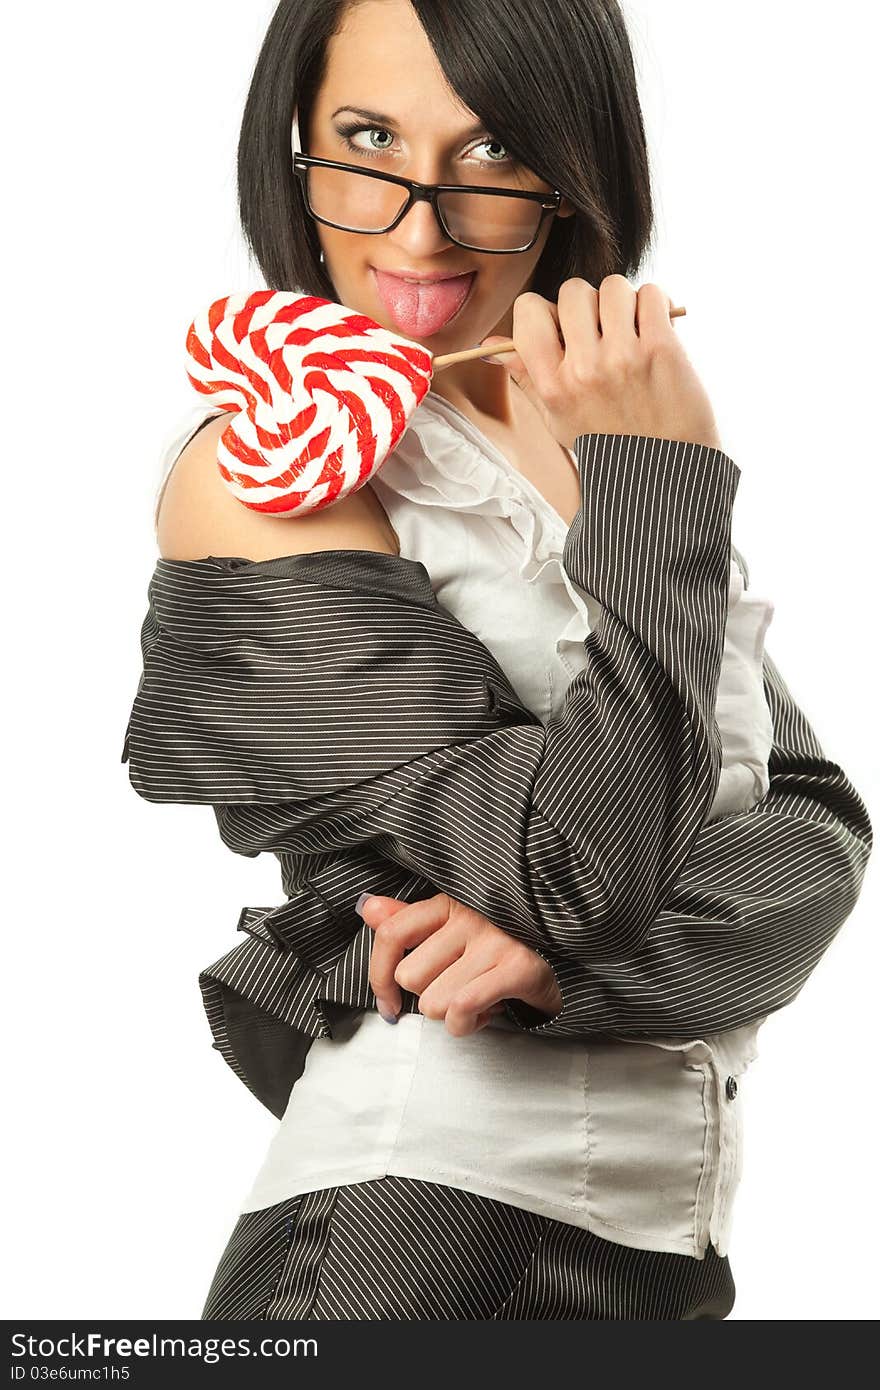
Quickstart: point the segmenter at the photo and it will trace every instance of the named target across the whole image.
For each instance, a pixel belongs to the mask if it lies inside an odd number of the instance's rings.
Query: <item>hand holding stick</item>
[[[433,369],[435,373],[452,364],[476,359],[489,355],[483,346],[478,347],[433,357]],[[515,351],[515,345],[512,339],[508,339],[499,344],[492,345],[491,355],[496,356],[508,352]],[[669,314],[670,319],[686,315],[686,307],[672,307]]]

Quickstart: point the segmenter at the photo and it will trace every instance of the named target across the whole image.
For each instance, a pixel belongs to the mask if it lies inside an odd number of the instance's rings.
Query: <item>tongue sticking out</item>
[[[440,330],[461,307],[471,287],[475,272],[432,283],[417,284],[374,269],[378,292],[384,306],[400,331],[414,338],[426,337]]]

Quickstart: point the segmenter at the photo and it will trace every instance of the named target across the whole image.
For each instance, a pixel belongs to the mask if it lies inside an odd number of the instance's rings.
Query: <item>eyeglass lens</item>
[[[310,208],[315,215],[349,231],[374,232],[386,230],[399,214],[407,199],[407,190],[399,185],[352,171],[310,166],[307,173],[307,194]],[[438,201],[441,216],[452,238],[475,249],[492,250],[525,249],[534,238],[541,216],[541,205],[534,201],[500,195],[488,195],[464,191],[439,194]]]

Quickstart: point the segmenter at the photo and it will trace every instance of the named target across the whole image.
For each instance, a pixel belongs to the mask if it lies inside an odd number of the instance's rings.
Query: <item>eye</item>
[[[394,139],[393,133],[383,128],[354,123],[336,128],[349,152],[375,157],[388,152]],[[355,142],[351,137],[366,132],[370,140],[369,147]],[[372,139],[373,135],[383,136],[388,138],[389,143],[373,143]]]
[[[500,141],[494,138],[481,141],[480,144],[491,150],[494,146],[495,153],[491,155],[487,162],[500,163],[511,162],[511,158],[506,149]],[[497,151],[501,151],[500,157],[498,157]]]

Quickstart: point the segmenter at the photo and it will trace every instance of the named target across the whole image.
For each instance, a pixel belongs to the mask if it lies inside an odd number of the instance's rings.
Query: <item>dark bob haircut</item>
[[[555,303],[561,283],[576,275],[597,286],[607,274],[636,272],[652,239],[653,217],[648,154],[629,38],[617,0],[410,0],[451,89],[512,155],[571,200],[575,215],[556,219],[531,282],[532,290]],[[295,107],[305,150],[311,107],[323,79],[326,46],[353,0],[280,0],[259,52],[245,106],[238,150],[238,209],[246,242],[270,289],[292,290],[333,299],[337,297],[320,258],[320,242],[291,165],[291,129]]]

